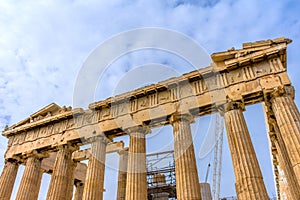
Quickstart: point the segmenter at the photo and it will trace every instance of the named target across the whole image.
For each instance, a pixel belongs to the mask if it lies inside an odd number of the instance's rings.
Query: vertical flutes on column
[[[263,102],[263,107],[265,112],[266,124],[267,131],[269,135],[270,139],[270,140],[274,145],[276,149],[277,156],[276,157],[278,161],[279,166],[284,172],[284,174],[287,180],[287,183],[288,187],[283,189],[288,190],[286,191],[289,199],[297,200],[299,198],[300,194],[300,188],[289,157],[288,152],[288,148],[285,144],[283,140],[281,131],[280,130],[270,102],[269,100],[265,100],[265,102]],[[279,190],[281,189],[280,187]]]
[[[41,165],[42,159],[46,157],[48,155],[44,154],[41,154],[36,152],[32,152],[28,154],[27,154],[25,159],[26,161],[25,169],[24,170],[20,185],[17,193],[16,200],[24,200],[22,199],[31,200],[36,200],[37,198],[37,191],[39,191],[39,184],[41,181],[40,179],[42,178],[41,173]]]
[[[126,194],[126,186],[127,174],[128,156],[128,148],[124,149],[123,149],[118,152],[119,154],[119,164],[118,181],[117,196],[117,200],[125,200]]]
[[[91,154],[88,163],[86,178],[84,186],[83,197],[84,200],[91,200],[89,199],[98,200],[103,200],[104,184],[105,163],[106,155],[106,149],[107,143],[110,141],[104,136],[98,136],[93,138],[92,137],[91,148]]]
[[[147,180],[146,157],[146,139],[145,141],[146,134],[150,132],[150,129],[146,127],[135,127],[125,130],[130,135],[130,139],[128,157],[127,179],[126,184],[126,200],[142,200],[147,199]]]
[[[176,174],[176,184],[177,200],[201,200],[201,194],[197,169],[192,136],[191,132],[190,123],[194,121],[191,115],[185,115],[175,114],[171,116],[170,121],[173,127],[174,139],[175,168]]]
[[[299,185],[300,185],[300,126],[300,116],[299,111],[293,99],[294,97],[294,90],[292,86],[281,88],[276,88],[270,95],[271,107],[273,111],[280,131],[279,133],[283,140],[284,144],[288,147],[287,150],[288,156],[290,160]]]
[[[229,145],[236,179],[236,189],[237,195],[239,200],[264,200],[268,199],[268,195],[264,184],[262,175],[256,155],[244,117],[243,113],[244,107],[242,103],[236,102],[231,102],[224,105],[223,110]]]
[[[78,149],[78,147],[70,145],[71,144],[66,144],[58,147],[58,150],[53,170],[51,177],[50,183],[47,196],[47,200],[55,200],[60,199],[69,200],[73,197],[72,196],[69,184],[71,184],[70,180],[73,176],[74,164],[73,165],[72,154],[73,152]]]
[[[74,200],[82,200],[84,187],[84,183],[80,182],[82,181],[77,180],[76,179],[74,183],[76,188],[74,196]]]
[[[16,160],[10,159],[9,159],[5,161],[5,164],[0,177],[0,199],[3,200],[10,200],[15,181],[19,166],[19,164]]]

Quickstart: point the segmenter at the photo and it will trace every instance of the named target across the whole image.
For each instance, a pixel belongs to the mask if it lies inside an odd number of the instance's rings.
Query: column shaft
[[[98,200],[103,200],[104,184],[105,162],[106,155],[106,151],[107,139],[104,137],[98,137],[92,142],[91,151],[91,155],[89,159],[86,177],[83,194],[83,200],[91,200],[89,199]]]
[[[11,195],[14,185],[19,166],[16,162],[6,161],[2,173],[0,177],[0,199],[3,200],[10,200]]]
[[[68,190],[68,194],[67,199],[72,199],[73,195],[74,183],[75,185],[74,179],[75,171],[77,164],[77,163],[72,160],[71,162],[70,173],[69,171],[70,175],[69,178],[68,183],[67,183],[69,187]]]
[[[278,152],[278,160],[280,168],[282,168],[283,171],[287,180],[288,187],[287,190],[289,197],[289,199],[294,200],[298,200],[300,196],[300,189],[298,184],[297,179],[292,168],[290,160],[288,158],[287,151],[285,147],[280,148],[279,142],[278,141],[274,141],[275,144]]]
[[[37,195],[37,191],[39,191],[38,184],[40,181],[39,179],[41,178],[40,174],[41,166],[41,158],[39,158],[34,155],[27,158],[26,163],[26,165],[23,174],[19,188],[17,193],[16,200],[25,200],[23,199],[30,200],[36,200],[37,198],[36,193]]]
[[[287,153],[292,165],[295,174],[297,179],[298,185],[300,185],[300,116],[299,112],[291,95],[287,94],[283,96],[278,96],[271,99],[272,108],[277,121],[278,125],[280,131],[277,133],[282,139],[286,147]]]
[[[70,178],[72,177],[73,169],[72,153],[75,149],[75,148],[68,145],[64,145],[64,146],[59,147],[59,150],[57,154],[51,179],[49,189],[48,188],[47,200],[56,200],[61,199],[66,200],[70,200],[72,196],[72,194],[70,194]]]
[[[237,195],[239,200],[264,200],[268,199],[267,192],[263,180],[262,174],[259,165],[245,120],[243,114],[242,109],[238,108],[232,108],[224,114],[229,145],[236,179],[236,185]]]
[[[267,131],[269,134],[270,140],[272,141],[275,146],[278,155],[276,156],[279,164],[279,167],[282,169],[287,180],[288,187],[286,189],[289,196],[289,199],[297,200],[300,195],[300,188],[290,160],[288,155],[288,151],[286,146],[283,140],[282,135],[279,128],[269,101],[267,101],[263,103],[264,112],[265,110],[266,124]]]
[[[147,190],[146,155],[146,144],[145,137],[146,131],[142,127],[138,128],[138,127],[127,131],[131,132],[130,133],[130,140],[128,158],[128,165],[126,185],[126,200],[147,200]]]
[[[174,139],[174,148],[175,160],[176,180],[176,184],[177,200],[201,200],[201,193],[199,185],[198,175],[192,137],[191,130],[190,126],[191,118],[186,116],[177,116],[173,115],[171,119],[172,127],[173,125]]]
[[[76,189],[74,196],[74,200],[82,200],[83,195],[84,185],[83,183],[78,181],[78,182],[75,183]]]
[[[37,187],[36,185],[37,189],[36,190],[34,199],[38,199],[40,188],[43,175],[44,171],[42,170],[40,170],[39,177],[38,178],[38,182],[36,183]]]
[[[120,157],[119,164],[118,182],[117,196],[117,200],[125,200],[126,194],[126,188],[127,172],[128,156],[128,152],[124,150],[120,151],[122,152],[119,152]]]

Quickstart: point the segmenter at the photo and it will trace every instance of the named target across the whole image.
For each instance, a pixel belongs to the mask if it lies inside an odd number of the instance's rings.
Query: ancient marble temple
[[[52,174],[46,200],[69,200],[73,199],[96,200],[102,200],[104,192],[110,189],[104,187],[105,164],[106,154],[118,151],[120,158],[117,199],[134,200],[147,200],[146,163],[146,135],[150,134],[153,127],[169,125],[173,127],[176,178],[176,191],[178,200],[201,200],[201,193],[190,125],[195,118],[219,112],[224,118],[235,176],[235,189],[239,200],[266,200],[268,197],[260,168],[243,113],[248,105],[259,103],[263,104],[274,168],[275,179],[279,198],[284,189],[287,199],[295,200],[300,198],[300,115],[294,101],[294,89],[287,74],[286,51],[287,45],[292,41],[286,38],[279,38],[271,40],[244,43],[241,49],[231,49],[227,51],[212,54],[211,57],[214,62],[208,67],[198,70],[104,100],[97,102],[92,102],[87,110],[79,108],[61,107],[53,103],[41,109],[22,121],[4,129],[2,135],[8,138],[7,150],[5,154],[5,164],[0,177],[0,200],[10,200],[16,176],[20,165],[25,167],[16,197],[19,200],[36,200],[38,196],[43,173]],[[127,134],[130,139],[129,147],[124,147],[124,142],[114,142],[114,139]],[[283,173],[288,185],[284,187],[279,183],[280,176],[279,170]],[[80,146],[91,144],[91,148],[80,151]]]

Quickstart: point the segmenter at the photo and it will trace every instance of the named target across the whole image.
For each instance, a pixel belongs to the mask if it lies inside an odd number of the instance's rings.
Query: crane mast
[[[222,160],[222,155],[223,139],[224,121],[223,117],[220,116],[220,114],[217,114],[216,117],[216,122],[215,135],[216,141],[214,149],[214,160],[213,177],[213,181],[212,190],[213,200],[219,200],[220,192],[220,182],[221,178]]]

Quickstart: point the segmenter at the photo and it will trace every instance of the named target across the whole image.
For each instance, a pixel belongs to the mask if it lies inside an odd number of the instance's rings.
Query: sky
[[[300,85],[299,75],[300,51],[300,3],[296,0],[275,1],[267,0],[204,0],[200,1],[186,0],[145,1],[139,0],[126,1],[118,0],[104,1],[88,0],[36,1],[32,0],[22,1],[0,1],[0,129],[17,122],[54,101],[59,105],[73,105],[75,84],[81,68],[93,50],[112,37],[125,31],[139,28],[154,27],[176,31],[188,36],[205,49],[208,55],[215,52],[224,51],[232,47],[241,48],[242,43],[247,42],[274,38],[283,36],[292,39],[293,43],[288,46],[288,73],[296,91],[296,105],[300,105],[299,95]],[[114,61],[108,68],[98,83],[95,100],[103,99],[113,95],[122,80],[130,72],[150,63],[155,63],[170,71],[169,75],[174,75],[189,71],[192,67],[182,59],[170,53],[157,50],[145,50],[137,52],[131,52]],[[245,115],[253,142],[263,174],[267,189],[270,196],[275,194],[274,186],[263,113],[261,104],[247,107]],[[200,148],[211,118],[208,116],[199,118],[193,126],[194,142],[200,181],[204,181],[207,165],[213,156],[209,155],[204,159],[199,159]],[[151,153],[162,150],[170,149],[172,145],[172,127],[163,127],[147,137],[147,152]],[[221,196],[235,196],[233,171],[226,138],[225,136],[221,189]],[[105,181],[105,199],[113,199],[115,196],[117,173],[116,173],[118,154],[107,155],[108,166]],[[1,136],[0,143],[0,169],[5,162],[3,157],[8,140]],[[40,193],[39,199],[45,199],[49,180],[49,175],[44,175]],[[21,166],[13,192],[15,196],[23,168]],[[167,138],[167,143],[155,143],[163,139]],[[145,85],[158,80],[154,79],[146,81]],[[128,144],[128,138],[121,138]]]

